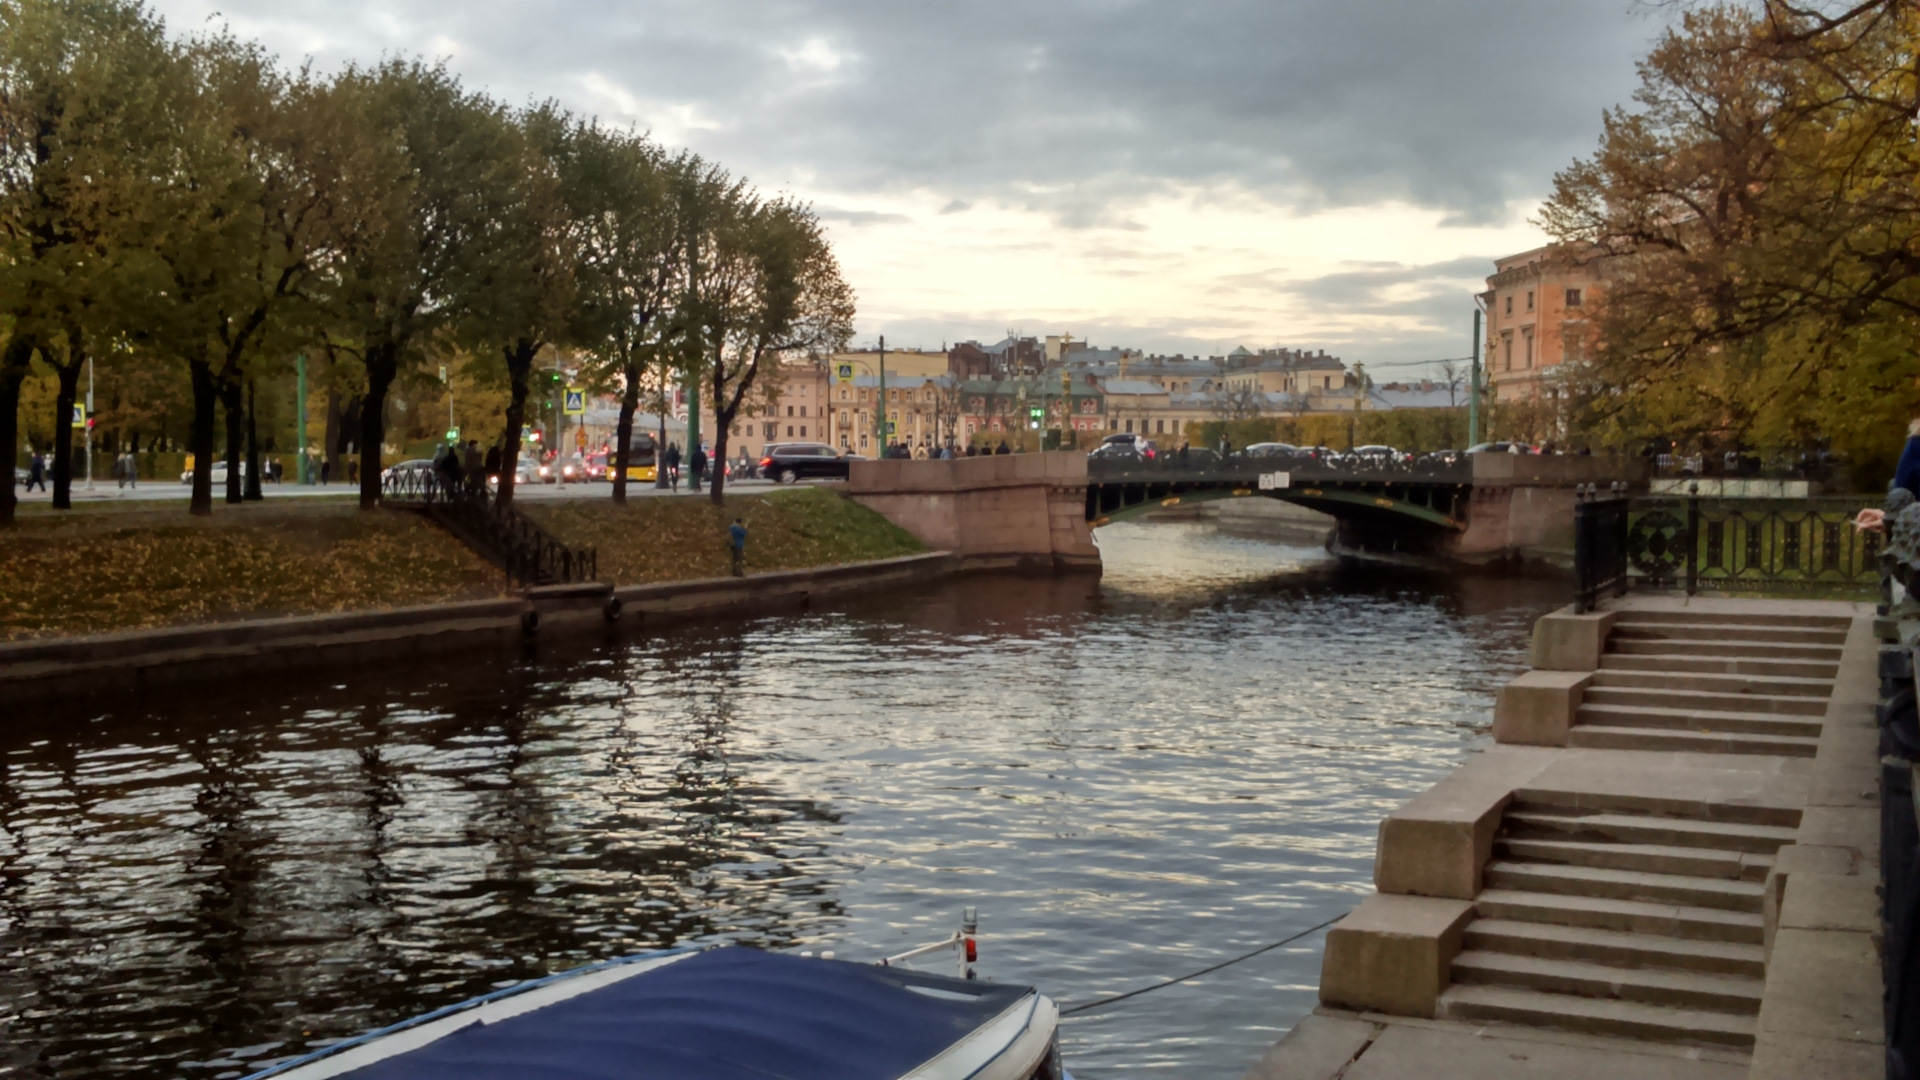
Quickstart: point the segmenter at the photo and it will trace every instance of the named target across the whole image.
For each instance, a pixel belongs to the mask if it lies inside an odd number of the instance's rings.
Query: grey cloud
[[[1467,257],[1438,263],[1413,266],[1394,263],[1371,263],[1305,280],[1275,281],[1260,274],[1261,282],[1279,292],[1302,300],[1351,313],[1394,313],[1409,310],[1432,296],[1443,296],[1456,308],[1466,303],[1464,299],[1493,270],[1493,258]],[[1407,286],[1420,288],[1421,301],[1393,300],[1386,295],[1388,290]],[[1462,289],[1464,282],[1474,282],[1474,288]],[[1244,282],[1251,276],[1243,275],[1239,277]]]
[[[1600,109],[1631,92],[1634,60],[1660,23],[1628,0],[1228,0],[1157,5],[1133,0],[987,0],[941,6],[891,0],[563,0],[538,9],[508,0],[226,0],[220,7],[238,29],[293,59],[312,51],[323,67],[388,51],[446,53],[465,79],[513,102],[548,96],[685,141],[773,189],[805,179],[850,192],[938,191],[952,203],[991,198],[1043,208],[1069,226],[1126,228],[1128,207],[1143,195],[1179,183],[1237,182],[1264,199],[1300,210],[1398,200],[1443,210],[1454,225],[1498,219],[1509,199],[1542,193],[1552,170],[1593,145]],[[159,0],[176,25],[196,27],[211,8],[204,0]],[[593,75],[629,97],[593,97],[584,88]]]
[[[939,212],[943,215],[965,212],[971,208],[971,204],[963,200],[956,198],[944,205]]]
[[[838,221],[857,226],[876,224],[891,224],[904,223],[912,220],[908,216],[896,213],[858,210],[850,210],[827,207],[815,207],[814,212],[820,219],[828,221]]]

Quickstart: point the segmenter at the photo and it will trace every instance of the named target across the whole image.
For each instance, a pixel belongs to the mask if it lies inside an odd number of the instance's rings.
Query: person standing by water
[[[736,517],[729,529],[729,544],[731,556],[731,574],[735,577],[742,577],[744,565],[744,549],[748,534],[742,518]]]

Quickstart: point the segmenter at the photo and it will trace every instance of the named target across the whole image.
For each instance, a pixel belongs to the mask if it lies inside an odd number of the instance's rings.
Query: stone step
[[[1633,687],[1607,684],[1588,686],[1581,697],[1584,704],[1615,705],[1649,708],[1759,713],[1767,714],[1824,717],[1828,703],[1825,697],[1731,692],[1705,692],[1664,687]]]
[[[1493,888],[1483,888],[1473,903],[1478,917],[1665,936],[1684,939],[1729,942],[1758,945],[1763,941],[1760,914],[1652,902]]]
[[[1807,660],[1837,663],[1843,647],[1839,644],[1828,645],[1799,642],[1783,643],[1701,639],[1621,638],[1616,637],[1609,640],[1606,651],[1621,655],[1657,655],[1727,657],[1785,660]]]
[[[1801,642],[1838,646],[1843,645],[1848,631],[1846,627],[1823,628],[1789,624],[1719,624],[1695,622],[1667,622],[1619,619],[1613,624],[1610,633],[1611,638],[1749,641],[1794,643]]]
[[[1684,905],[1758,914],[1761,910],[1763,887],[1752,881],[1541,862],[1495,860],[1486,865],[1484,879],[1487,886],[1510,890]]]
[[[1554,959],[1578,960],[1629,968],[1665,968],[1764,978],[1766,957],[1760,944],[1679,938],[1665,935],[1479,917],[1467,925],[1463,940],[1466,948]]]
[[[1786,825],[1660,817],[1638,814],[1592,813],[1578,815],[1527,809],[1508,809],[1503,821],[1507,836],[1546,839],[1602,841],[1713,849],[1771,855],[1782,845],[1794,842],[1797,829]]]
[[[1450,987],[1439,1000],[1439,1014],[1448,1019],[1500,1021],[1588,1034],[1618,1036],[1679,1043],[1701,1043],[1750,1049],[1754,1041],[1756,1017],[1713,1011],[1662,1007],[1632,1002],[1597,999],[1500,986],[1458,985]]]
[[[1693,792],[1662,794],[1565,790],[1527,786],[1514,790],[1510,810],[1573,816],[1604,814],[1651,817],[1658,822],[1726,823],[1777,826],[1785,829],[1784,835],[1791,836],[1801,821],[1801,807],[1789,802],[1762,803],[1757,801],[1705,802]]]
[[[1818,740],[1813,738],[1717,732],[1686,732],[1652,728],[1577,724],[1569,729],[1568,745],[1572,747],[1602,749],[1754,754],[1810,758],[1815,756]]]
[[[1688,673],[1819,679],[1831,683],[1837,672],[1837,662],[1830,661],[1767,659],[1747,657],[1684,655],[1665,653],[1647,655],[1607,652],[1600,657],[1601,670]]]
[[[1495,853],[1509,859],[1651,873],[1672,874],[1754,882],[1763,881],[1774,859],[1767,855],[1706,848],[1610,842],[1556,840],[1503,836],[1496,838]]]
[[[1470,949],[1457,955],[1452,964],[1453,984],[1513,986],[1557,994],[1635,1002],[1659,1006],[1758,1016],[1763,978],[1684,971],[1620,967],[1586,961],[1548,958]]]
[[[1850,628],[1852,619],[1844,615],[1808,616],[1797,613],[1790,615],[1779,613],[1725,612],[1716,613],[1682,610],[1663,611],[1643,609],[1634,609],[1617,613],[1615,625],[1625,622],[1638,624],[1671,623],[1723,626],[1785,626],[1812,629],[1845,631]]]
[[[1824,726],[1823,718],[1787,716],[1755,712],[1676,708],[1661,708],[1603,703],[1583,704],[1577,711],[1575,723],[1617,727],[1638,727],[1695,731],[1733,732],[1817,739]]]
[[[1816,699],[1823,705],[1834,689],[1832,679],[1746,675],[1607,668],[1594,672],[1590,688],[1626,687],[1736,695],[1794,696]]]

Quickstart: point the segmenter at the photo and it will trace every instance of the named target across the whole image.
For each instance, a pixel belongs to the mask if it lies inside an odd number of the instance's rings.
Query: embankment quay
[[[1494,745],[1380,822],[1371,895],[1326,935],[1317,1008],[1247,1074],[1248,1080],[1589,1078],[1652,1077],[1691,1080],[1887,1077],[1882,987],[1883,934],[1891,923],[1897,952],[1912,915],[1880,903],[1882,806],[1912,836],[1909,764],[1884,772],[1876,704],[1904,653],[1881,647],[1899,631],[1865,604],[1630,594],[1582,615],[1570,608],[1544,616],[1534,630],[1529,670],[1500,689],[1494,717]]]

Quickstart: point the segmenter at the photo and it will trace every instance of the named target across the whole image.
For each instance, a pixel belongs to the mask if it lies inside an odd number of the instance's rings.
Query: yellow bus
[[[654,482],[657,477],[657,445],[653,434],[641,431],[633,433],[628,444],[628,455],[626,475],[629,482]]]

